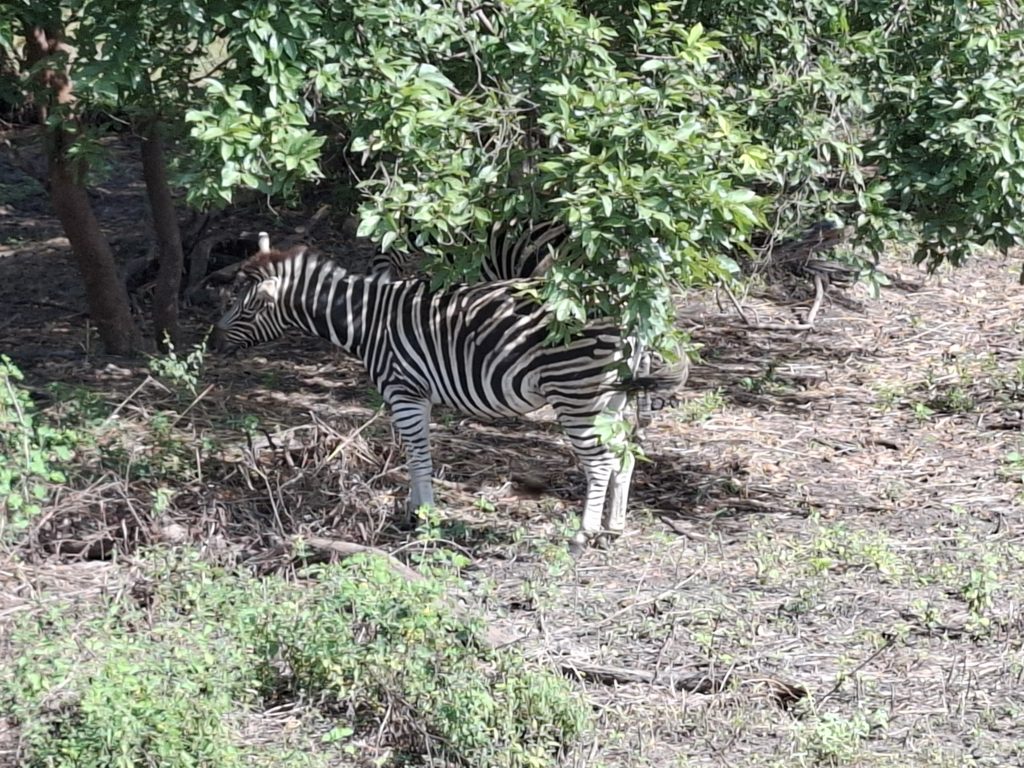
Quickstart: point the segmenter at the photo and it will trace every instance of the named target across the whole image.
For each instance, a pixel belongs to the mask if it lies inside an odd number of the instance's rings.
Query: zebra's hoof
[[[611,549],[615,542],[620,536],[622,532],[612,531],[604,531],[592,540],[594,547],[603,550],[607,550]]]
[[[569,544],[569,552],[572,557],[577,560],[582,556],[587,549],[591,539],[583,530],[576,532]]]

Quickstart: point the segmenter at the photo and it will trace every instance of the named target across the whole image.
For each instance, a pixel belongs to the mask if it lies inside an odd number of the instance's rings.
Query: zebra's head
[[[285,252],[271,251],[265,237],[261,234],[261,251],[241,264],[232,286],[233,302],[214,327],[213,348],[221,352],[231,352],[250,347],[280,337],[290,325],[284,306],[283,296],[290,263],[303,257],[306,248],[299,246]]]

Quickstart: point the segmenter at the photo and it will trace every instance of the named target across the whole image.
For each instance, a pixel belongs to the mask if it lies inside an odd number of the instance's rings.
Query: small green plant
[[[968,608],[971,628],[975,630],[986,630],[991,623],[987,615],[994,603],[995,595],[999,587],[999,571],[1001,564],[1001,558],[993,552],[985,552],[977,563],[966,568],[966,578],[960,589],[960,593]]]
[[[959,385],[954,385],[936,394],[928,403],[933,410],[946,413],[964,414],[972,412],[976,406],[975,400],[969,389]]]
[[[759,582],[763,584],[773,584],[782,582],[788,574],[792,573],[793,564],[797,556],[793,548],[785,542],[775,538],[772,531],[763,529],[758,523],[753,532],[753,542],[755,553],[753,560],[756,576]]]
[[[82,386],[70,385],[63,382],[53,382],[45,388],[55,403],[49,408],[57,415],[61,422],[73,424],[83,429],[101,424],[110,416],[111,407],[101,395]]]
[[[150,417],[146,431],[139,433],[131,431],[110,438],[101,455],[102,465],[115,471],[124,477],[136,480],[151,480],[172,485],[193,480],[200,475],[202,461],[212,453],[215,447],[213,442],[207,437],[196,439],[195,435],[178,428],[179,415],[173,412],[157,412]]]
[[[162,356],[151,357],[149,361],[149,368],[152,374],[173,389],[180,398],[188,397],[193,398],[197,396],[200,378],[203,366],[206,349],[205,341],[195,346],[184,356],[178,354],[171,343],[167,342],[167,353]]]
[[[571,573],[575,565],[575,561],[564,545],[557,544],[547,541],[539,541],[532,546],[539,563],[531,569],[530,574],[522,581],[522,602],[531,606],[532,610],[544,610],[552,607],[558,603],[561,587],[567,574]],[[567,528],[559,539],[563,541],[571,536],[573,530]]]
[[[152,509],[154,516],[159,516],[165,513],[170,507],[174,497],[175,493],[172,489],[162,486],[153,490],[152,495],[153,500]]]
[[[912,405],[914,418],[918,421],[922,422],[930,420],[934,414],[934,410],[925,403],[921,402],[916,402]]]
[[[29,395],[19,384],[23,379],[23,374],[7,356],[0,356],[0,504],[5,512],[0,515],[0,541],[9,541],[26,529],[39,514],[50,493],[50,484],[66,482],[66,476],[61,467],[71,461],[80,438],[74,431],[52,427],[40,418]]]
[[[826,524],[814,517],[817,528],[811,547],[812,553],[808,560],[811,570],[818,574],[836,566],[853,567],[870,567],[889,579],[898,580],[906,570],[904,561],[892,547],[892,543],[884,533],[854,530],[842,523]]]
[[[930,629],[934,628],[942,624],[942,618],[941,609],[934,603],[926,599],[915,599],[910,606],[910,612],[917,621],[924,627]]]
[[[13,637],[17,652],[9,678],[0,687],[0,700],[6,699],[4,708],[18,719],[26,749],[25,766],[123,766],[144,764],[244,766],[225,722],[236,703],[247,699],[246,652],[216,627],[193,621],[159,621],[146,633],[133,633],[131,624],[145,626],[146,620],[138,608],[122,602],[115,615],[96,615],[84,621],[71,634],[67,617],[53,613],[22,624]],[[205,754],[206,762],[194,763],[191,757]],[[59,706],[47,706],[57,699]]]
[[[1024,482],[1024,453],[1018,450],[1014,450],[1006,454],[1003,459],[1002,475],[1007,479],[1017,482]]]
[[[904,389],[900,386],[884,383],[876,385],[875,390],[876,395],[875,404],[882,412],[887,412],[895,408],[904,394]]]
[[[776,367],[774,363],[769,363],[764,372],[757,376],[751,377],[744,377],[738,382],[744,390],[753,394],[780,394],[786,392],[792,388],[786,381],[780,380],[776,374]]]
[[[864,741],[869,735],[873,726],[885,727],[886,721],[885,712],[879,711],[870,718],[859,710],[848,717],[833,713],[826,713],[815,721],[797,726],[797,741],[801,748],[811,759],[813,766],[839,766],[859,764],[860,753]]]
[[[444,520],[440,511],[436,506],[432,505],[423,504],[415,510],[415,515],[419,522],[417,529],[417,538],[424,541],[432,541],[442,538],[442,531]]]
[[[226,420],[226,425],[234,429],[237,429],[250,437],[256,436],[260,429],[260,418],[253,414],[244,414],[239,416],[232,416]]]
[[[571,573],[575,565],[575,560],[564,545],[547,542],[538,547],[541,560],[547,565],[547,576],[551,579],[559,579]]]
[[[493,501],[483,496],[480,496],[474,499],[473,506],[477,509],[489,513],[495,512],[496,507]]]
[[[720,388],[703,393],[699,398],[686,401],[676,412],[676,418],[681,421],[689,423],[696,423],[706,421],[715,413],[725,407],[725,400]]]

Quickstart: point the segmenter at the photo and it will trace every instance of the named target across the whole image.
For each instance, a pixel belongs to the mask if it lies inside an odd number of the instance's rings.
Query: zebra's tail
[[[618,389],[632,393],[639,392],[670,392],[676,390],[685,383],[687,376],[687,366],[681,366],[683,371],[671,370],[661,371],[645,375],[634,376],[624,380],[618,385]]]
[[[636,421],[634,429],[634,439],[639,443],[643,441],[646,429],[653,419],[653,412],[666,409],[679,407],[682,401],[674,395],[687,381],[689,370],[689,361],[684,352],[676,363],[668,364],[658,355],[645,354],[640,363],[641,373],[635,374],[622,382],[621,388],[631,393],[635,393]]]

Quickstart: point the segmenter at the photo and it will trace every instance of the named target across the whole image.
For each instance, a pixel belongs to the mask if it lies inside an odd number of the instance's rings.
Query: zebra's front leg
[[[431,404],[429,400],[421,399],[397,399],[390,404],[392,416],[392,421],[406,448],[410,487],[406,508],[409,523],[417,510],[423,505],[434,506],[434,499],[432,489],[432,462],[429,443],[429,423]]]

